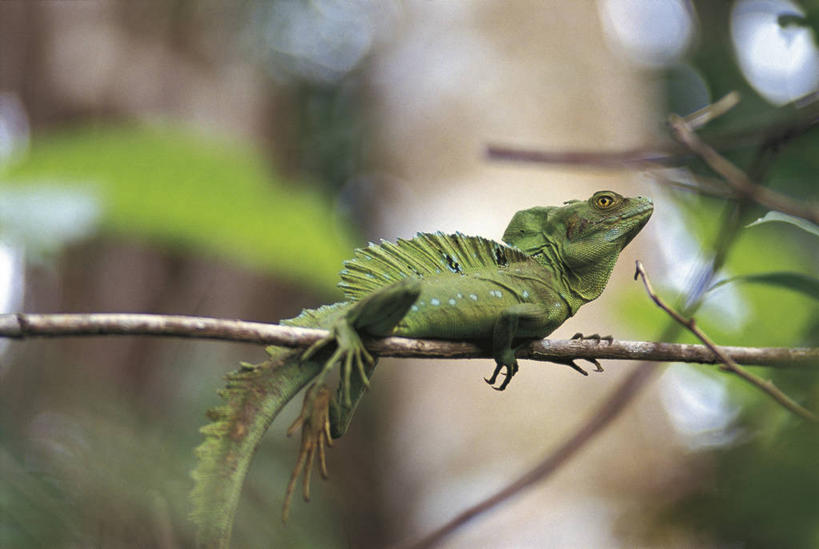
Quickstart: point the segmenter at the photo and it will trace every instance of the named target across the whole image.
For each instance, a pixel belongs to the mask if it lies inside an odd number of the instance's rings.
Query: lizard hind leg
[[[335,343],[336,347],[311,386],[306,390],[301,414],[288,430],[288,436],[302,428],[302,440],[298,458],[286,490],[282,518],[286,523],[292,498],[299,476],[303,476],[303,491],[305,500],[309,499],[310,480],[313,463],[318,453],[320,473],[326,478],[325,446],[332,446],[333,437],[339,437],[345,432],[359,400],[369,386],[369,377],[375,365],[375,358],[366,350],[359,332],[379,334],[388,333],[401,320],[420,294],[419,280],[408,279],[378,291],[355,303],[342,315],[332,322],[329,335],[315,343],[301,355],[301,360],[305,361],[328,345]],[[342,366],[337,398],[332,397],[330,389],[323,382],[324,377],[338,363]],[[352,379],[352,373],[356,368],[360,379]]]
[[[330,334],[309,347],[302,356],[302,360],[308,359],[325,346],[332,343],[336,343],[336,349],[326,363],[318,379],[322,381],[324,376],[337,363],[341,365],[342,370],[341,385],[344,405],[350,409],[352,400],[350,394],[351,372],[356,369],[365,388],[369,388],[369,378],[367,374],[367,367],[375,362],[361,340],[361,334],[388,335],[407,313],[420,294],[421,288],[420,279],[405,279],[397,283],[379,290],[352,305],[345,313],[334,321],[330,329]]]

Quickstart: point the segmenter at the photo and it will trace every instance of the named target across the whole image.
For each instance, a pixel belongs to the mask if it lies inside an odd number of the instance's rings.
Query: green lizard
[[[518,370],[515,351],[530,339],[545,337],[603,291],[620,252],[645,225],[654,209],[650,198],[627,198],[610,191],[599,191],[586,201],[573,200],[560,207],[536,207],[516,213],[503,235],[506,245],[482,238],[461,235],[419,234],[413,239],[369,245],[344,264],[340,285],[348,300],[305,312],[281,324],[328,329],[329,335],[305,351],[268,347],[269,360],[257,365],[243,364],[240,370],[227,375],[227,387],[220,393],[225,403],[208,414],[213,423],[201,429],[206,438],[197,451],[199,463],[194,472],[193,517],[201,545],[227,547],[244,476],[264,432],[285,404],[307,385],[302,413],[287,433],[302,427],[301,451],[286,491],[283,517],[285,521],[295,484],[302,473],[305,500],[309,498],[310,474],[317,456],[321,474],[326,477],[325,446],[344,434],[359,401],[367,389],[375,363],[360,339],[363,335],[485,341],[497,364],[488,384],[503,391]],[[338,363],[342,372],[335,397],[324,382],[325,375]],[[566,363],[586,375],[572,360]],[[504,378],[498,387],[494,386],[502,373]]]

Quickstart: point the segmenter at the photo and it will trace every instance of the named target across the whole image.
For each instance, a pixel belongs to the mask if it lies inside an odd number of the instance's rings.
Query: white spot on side
[[[426,304],[422,301],[418,301],[417,305],[419,306],[423,306]]]
[[[469,296],[472,300],[476,301],[478,300],[478,296],[475,294],[470,294]]]
[[[523,290],[522,295],[523,298],[525,299],[529,297],[529,294],[527,290]]]
[[[448,301],[448,302],[450,305],[454,305],[456,304],[456,300],[454,298],[450,298]]]
[[[431,305],[436,306],[440,305],[440,301],[436,298],[432,298],[430,301]]]
[[[416,305],[412,305],[411,310],[411,311],[415,312],[419,310],[418,306]]]
[[[457,299],[462,299],[463,297],[464,296],[460,293],[459,293],[456,295]]]

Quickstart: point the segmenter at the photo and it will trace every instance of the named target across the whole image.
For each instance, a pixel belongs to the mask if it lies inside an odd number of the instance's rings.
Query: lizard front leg
[[[504,390],[518,370],[518,365],[515,353],[520,346],[513,346],[513,342],[524,334],[528,337],[532,334],[538,334],[547,335],[553,322],[551,318],[552,311],[541,305],[530,303],[522,303],[510,307],[502,311],[493,328],[492,351],[497,365],[491,377],[484,380],[498,391]],[[505,369],[505,378],[498,387],[494,387],[498,376]]]

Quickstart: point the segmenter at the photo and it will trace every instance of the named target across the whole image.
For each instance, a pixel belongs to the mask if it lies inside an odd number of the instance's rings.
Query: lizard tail
[[[244,479],[253,456],[265,432],[281,410],[321,369],[321,363],[314,361],[299,361],[301,350],[272,348],[270,359],[257,365],[242,364],[239,370],[226,374],[227,384],[219,393],[224,401],[222,405],[209,410],[207,415],[211,422],[200,430],[206,439],[195,451],[198,466],[190,473],[195,483],[191,495],[192,508],[191,517],[197,529],[197,545],[201,547],[229,548],[232,527]]]

